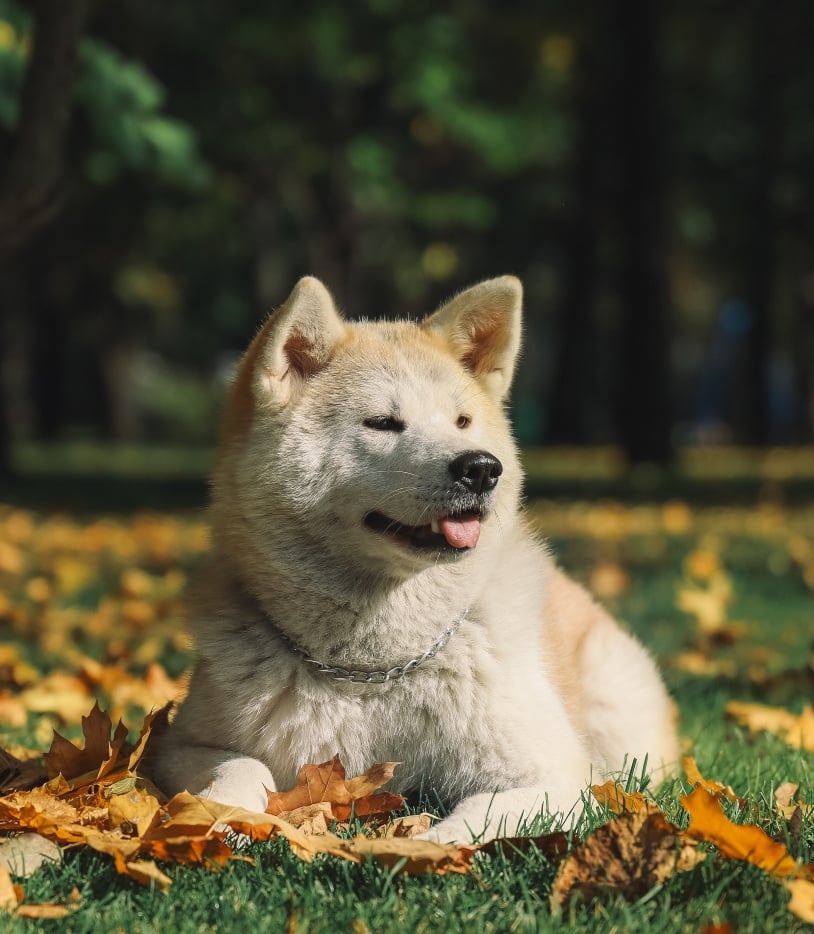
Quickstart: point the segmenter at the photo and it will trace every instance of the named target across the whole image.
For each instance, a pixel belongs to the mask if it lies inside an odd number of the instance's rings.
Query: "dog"
[[[241,361],[226,407],[212,493],[213,550],[191,614],[197,654],[188,694],[159,746],[155,777],[165,792],[190,791],[224,803],[264,812],[268,790],[291,788],[303,763],[325,761],[338,752],[350,775],[360,773],[374,762],[400,760],[390,789],[406,793],[429,789],[454,809],[426,835],[437,841],[466,843],[519,832],[541,811],[574,816],[589,782],[645,763],[656,777],[668,774],[679,758],[673,705],[650,655],[579,586],[560,571],[526,525],[521,508],[522,471],[505,408],[521,343],[522,286],[517,278],[507,276],[473,285],[421,322],[347,322],[319,279],[304,277],[259,332]]]

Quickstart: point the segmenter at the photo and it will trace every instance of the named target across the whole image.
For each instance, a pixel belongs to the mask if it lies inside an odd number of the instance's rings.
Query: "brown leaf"
[[[280,817],[295,827],[300,828],[302,832],[310,835],[317,834],[323,834],[328,832],[328,823],[335,819],[329,802],[319,802],[312,805],[306,805],[288,812],[284,812]]]
[[[614,813],[618,814],[630,811],[638,811],[647,807],[649,801],[641,792],[627,793],[622,785],[610,780],[601,785],[592,785],[591,790],[594,797],[600,804],[606,807]]]
[[[268,800],[267,813],[277,815],[307,805],[323,802],[328,802],[332,805],[338,804],[349,805],[352,799],[345,782],[346,772],[337,754],[333,759],[321,764],[306,764],[301,768],[294,788],[283,792],[268,792]]]
[[[48,777],[41,758],[20,759],[5,750],[0,750],[0,793],[6,792],[15,789],[29,788],[41,783]]]
[[[85,740],[83,748],[79,748],[55,732],[51,749],[45,755],[45,762],[49,777],[55,777],[60,774],[69,779],[97,770],[97,774],[101,775],[110,770],[115,762],[116,754],[120,752],[127,735],[127,729],[119,722],[111,744],[111,735],[112,723],[109,716],[100,709],[97,701],[88,716],[82,716],[82,729]]]
[[[654,805],[650,804],[636,811],[626,811],[595,831],[580,845],[574,848],[561,865],[554,882],[551,899],[553,907],[566,905],[576,891],[586,898],[592,898],[604,891],[612,890],[630,899],[638,897],[675,874],[692,869],[706,857],[694,843],[684,840],[679,829],[669,823]]]
[[[275,815],[290,813],[302,807],[324,802],[331,804],[332,816],[339,821],[346,820],[354,813],[360,817],[382,816],[403,808],[405,801],[402,796],[382,792],[371,794],[392,778],[396,762],[383,763],[371,766],[364,774],[347,781],[345,769],[337,755],[332,760],[318,765],[305,764],[300,771],[295,787],[285,792],[268,792],[267,813]]]
[[[536,850],[541,852],[551,861],[559,861],[567,852],[569,847],[578,845],[579,841],[575,835],[571,835],[561,832],[554,832],[533,837],[496,838],[480,846],[477,852],[489,855],[494,855],[499,852],[505,856],[510,857]]]
[[[725,711],[729,718],[753,731],[766,731],[779,736],[790,746],[814,752],[814,706],[810,705],[804,708],[800,715],[796,715],[782,708],[733,701],[726,704]]]
[[[783,844],[774,841],[759,827],[748,824],[738,825],[729,820],[723,812],[719,797],[702,787],[697,787],[690,795],[681,796],[681,803],[690,814],[690,824],[684,834],[686,838],[714,844],[723,856],[730,858],[744,860],[758,866],[778,878],[790,878],[802,870]],[[801,867],[814,878],[814,863],[811,867]]]

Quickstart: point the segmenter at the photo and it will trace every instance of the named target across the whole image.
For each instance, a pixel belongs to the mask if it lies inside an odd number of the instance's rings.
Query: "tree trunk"
[[[781,76],[776,44],[778,37],[776,9],[765,0],[757,0],[752,41],[752,57],[754,81],[752,92],[752,119],[755,137],[755,153],[747,196],[749,205],[749,237],[744,256],[747,279],[747,294],[753,317],[747,340],[747,429],[750,442],[757,445],[768,445],[771,435],[770,414],[770,365],[772,346],[771,320],[775,265],[775,220],[771,200],[772,187],[776,172],[781,128],[777,106]]]
[[[659,5],[651,0],[624,0],[616,6],[614,47],[620,56],[617,110],[620,139],[620,206],[623,247],[620,293],[622,307],[615,410],[619,437],[631,463],[650,462],[665,464],[671,460],[671,389],[664,230],[665,150],[664,106],[660,64]]]
[[[7,257],[50,220],[60,205],[60,181],[63,144],[69,120],[78,46],[89,12],[90,0],[39,0],[35,5],[35,24],[33,48],[21,95],[20,116],[9,159],[2,166],[0,182],[0,259]],[[3,384],[0,379],[0,475],[8,474],[11,468],[9,415]],[[4,362],[4,349],[0,338],[0,368]]]
[[[555,443],[573,444],[588,441],[585,412],[592,399],[595,377],[594,305],[598,273],[599,171],[601,102],[599,89],[604,85],[599,59],[590,39],[585,40],[577,66],[576,108],[579,122],[579,135],[573,176],[571,232],[568,248],[568,280],[560,317],[556,367],[551,394],[548,439]]]

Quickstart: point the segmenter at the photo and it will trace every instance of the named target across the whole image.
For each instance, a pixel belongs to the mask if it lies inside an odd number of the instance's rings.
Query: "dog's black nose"
[[[503,470],[501,462],[488,452],[480,451],[465,452],[454,459],[449,465],[450,472],[454,479],[462,484],[470,491],[477,494],[484,494],[494,489]]]

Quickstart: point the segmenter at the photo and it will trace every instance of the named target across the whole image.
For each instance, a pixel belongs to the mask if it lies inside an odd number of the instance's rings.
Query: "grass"
[[[769,734],[752,735],[724,719],[724,705],[730,699],[759,701],[798,710],[811,698],[813,677],[805,671],[814,632],[814,576],[801,541],[814,548],[814,509],[795,494],[793,507],[783,506],[784,492],[802,490],[810,480],[775,465],[769,477],[753,460],[751,470],[734,469],[734,453],[728,469],[723,463],[692,481],[703,492],[693,501],[676,503],[668,485],[649,498],[610,472],[585,478],[586,489],[622,494],[624,501],[558,498],[569,460],[563,455],[562,477],[550,467],[536,472],[537,487],[550,495],[532,502],[532,514],[564,567],[604,592],[603,601],[657,654],[681,713],[681,731],[704,774],[728,784],[755,805],[754,820],[786,840],[792,852],[806,862],[814,860],[814,821],[809,817],[795,835],[772,810],[774,788],[786,780],[800,783],[800,799],[814,802],[814,756],[793,749]],[[44,923],[11,917],[3,920],[6,931],[136,932],[271,931],[497,931],[686,932],[726,925],[740,933],[809,930],[786,911],[788,894],[757,868],[713,856],[697,869],[673,879],[632,904],[611,896],[589,903],[577,902],[560,915],[552,914],[547,903],[556,868],[537,852],[508,860],[502,856],[481,859],[473,876],[407,877],[377,867],[320,859],[309,865],[292,856],[283,841],[252,846],[253,863],[234,862],[219,874],[181,867],[165,867],[175,882],[166,896],[118,876],[110,860],[86,849],[68,853],[62,866],[42,869],[25,882],[27,902],[60,902],[78,889],[81,905],[69,919]],[[677,607],[677,594],[688,585],[688,556],[700,551],[714,553],[733,588],[725,638],[705,641],[691,617]],[[0,638],[8,642],[28,637],[27,657],[47,670],[66,654],[58,641],[45,647],[29,619],[0,623]],[[121,562],[140,564],[155,576],[175,567],[191,572],[200,554],[179,547],[169,553],[132,554]],[[745,477],[752,501],[740,506],[709,505],[708,486],[733,473]],[[83,598],[83,606],[117,590],[121,568],[108,556]],[[712,677],[695,675],[675,663],[689,649],[697,650],[727,673]],[[671,819],[686,823],[676,796],[689,787],[679,779],[659,791],[659,801]],[[183,664],[187,651],[169,636],[155,645],[161,657],[173,652],[173,669]],[[6,575],[0,584],[14,600],[26,601],[26,592]],[[162,634],[180,625],[175,608],[154,624]],[[102,630],[81,649],[105,655],[105,634]],[[32,719],[26,729],[6,732],[5,739],[31,740],[37,723]],[[116,638],[143,644],[145,633],[136,626]],[[38,573],[36,555],[20,574],[29,577]],[[603,821],[599,812],[584,827],[585,832]],[[199,516],[186,514],[179,523],[198,523]],[[126,530],[132,520],[126,513],[118,519]]]

